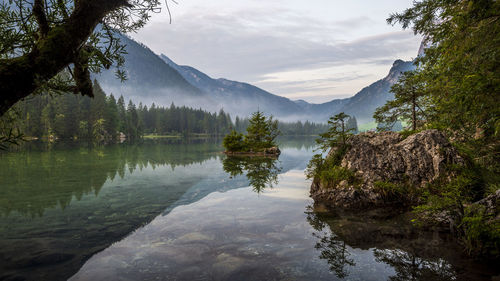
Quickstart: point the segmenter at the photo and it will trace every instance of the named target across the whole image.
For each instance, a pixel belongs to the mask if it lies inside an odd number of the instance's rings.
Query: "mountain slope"
[[[120,39],[126,46],[125,63],[124,67],[126,74],[127,80],[123,82],[116,78],[115,73],[115,69],[106,70],[95,76],[105,91],[117,95],[122,95],[127,99],[131,99],[137,103],[142,102],[146,104],[157,103],[157,104],[168,105],[173,102],[177,105],[183,105],[197,107],[200,101],[212,109],[216,109],[216,103],[207,94],[186,81],[178,71],[167,64],[147,47],[125,36],[119,35]]]
[[[264,90],[249,84],[225,79],[214,79],[194,68],[189,66],[182,66],[178,65],[162,53],[161,57],[168,65],[175,69],[190,83],[202,91],[206,92],[221,105],[224,109],[234,115],[247,116],[259,109],[267,114],[272,114],[283,120],[306,118],[301,107],[292,101],[286,98],[272,94]]]
[[[364,88],[359,92],[348,100],[338,112],[344,112],[350,115],[356,116],[358,122],[364,123],[371,122],[374,111],[379,107],[385,104],[389,100],[393,99],[394,95],[390,91],[391,86],[396,83],[403,72],[415,69],[415,67],[412,61],[408,61],[396,60],[393,65],[388,75],[384,78]]]

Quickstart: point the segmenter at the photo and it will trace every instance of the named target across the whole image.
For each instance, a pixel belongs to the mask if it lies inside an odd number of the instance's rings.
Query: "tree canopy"
[[[93,97],[92,82],[90,78],[90,72],[98,72],[115,64],[119,69],[123,62],[124,47],[114,32],[130,32],[138,30],[148,21],[151,13],[159,10],[160,0],[10,0],[0,3],[0,116],[6,112],[18,101],[33,93],[52,91],[65,93],[72,92]],[[117,76],[124,79],[124,73],[118,69]]]
[[[342,112],[329,118],[328,123],[329,127],[327,131],[319,135],[320,137],[316,140],[321,150],[326,151],[331,148],[341,148],[346,146],[346,142],[351,135],[355,132],[357,128],[351,123],[353,122],[351,117],[343,112]]]
[[[418,79],[422,78],[416,71],[410,71],[402,74],[398,83],[392,86],[391,90],[394,94],[394,99],[389,101],[381,107],[377,108],[374,114],[374,119],[381,125],[380,129],[385,130],[391,130],[398,121],[405,120],[410,121],[412,131],[418,130],[416,128],[422,126],[426,118],[427,102],[424,82]]]
[[[255,111],[252,115],[248,122],[247,133],[244,137],[244,134],[238,133],[234,130],[224,138],[223,144],[227,151],[234,152],[260,152],[272,147],[276,146],[275,141],[276,137],[281,133],[278,129],[278,121],[274,120],[272,116],[267,117],[260,111]]]
[[[423,36],[427,47],[424,55],[420,56],[416,61],[418,68],[412,75],[411,79],[402,79],[394,89],[406,91],[418,81],[423,87],[423,91],[433,110],[426,117],[427,124],[444,129],[465,140],[478,137],[478,130],[485,137],[497,137],[500,132],[500,69],[500,2],[493,0],[422,0],[414,3],[414,6],[401,13],[392,14],[388,19],[389,24],[401,23],[404,28],[412,28],[414,32]]]

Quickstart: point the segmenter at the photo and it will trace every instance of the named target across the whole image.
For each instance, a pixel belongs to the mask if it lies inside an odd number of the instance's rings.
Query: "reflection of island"
[[[281,171],[281,167],[278,167],[278,161],[276,157],[267,157],[233,156],[229,156],[223,160],[223,167],[225,172],[229,173],[231,177],[233,177],[245,174],[254,190],[258,193],[262,192],[267,187],[271,188],[278,183],[278,175]]]
[[[473,272],[479,265],[471,260],[460,258],[458,254],[460,250],[448,235],[438,232],[424,232],[402,221],[406,220],[401,217],[389,218],[377,209],[364,214],[348,214],[344,213],[333,215],[328,212],[321,212],[309,210],[307,214],[307,220],[316,231],[313,235],[319,239],[315,247],[320,251],[320,258],[327,261],[332,271],[341,279],[349,277],[349,267],[354,266],[355,262],[348,251],[357,248],[365,250],[373,249],[373,253],[376,261],[385,263],[395,270],[395,274],[388,279],[392,281],[407,280],[482,280],[483,275],[473,276],[460,276],[460,272]],[[462,270],[467,266],[470,270]]]

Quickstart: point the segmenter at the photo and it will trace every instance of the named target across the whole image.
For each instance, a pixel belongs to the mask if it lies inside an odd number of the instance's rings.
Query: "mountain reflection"
[[[132,174],[137,170],[141,171],[146,168],[154,170],[160,166],[168,166],[174,171],[176,167],[202,163],[207,160],[218,157],[215,152],[219,149],[215,143],[194,143],[188,144],[150,145],[146,144],[138,145],[117,145],[102,147],[63,147],[44,149],[29,149],[18,152],[0,154],[0,217],[8,216],[14,211],[26,217],[38,217],[43,216],[45,209],[59,207],[64,210],[71,202],[74,197],[79,201],[85,195],[93,194],[98,195],[102,187],[107,180],[113,180],[118,177],[123,179],[127,173]]]
[[[271,188],[278,183],[278,175],[282,169],[279,165],[278,159],[274,157],[264,157],[266,156],[259,157],[237,156],[229,156],[223,160],[223,170],[229,174],[230,174],[230,178],[245,174],[249,182],[255,192],[260,193],[266,188]]]
[[[349,268],[356,265],[351,253],[355,249],[372,250],[375,260],[389,265],[396,273],[387,279],[393,281],[414,280],[457,280],[457,273],[455,269],[463,265],[453,265],[443,257],[456,255],[456,247],[435,233],[423,232],[400,223],[399,218],[389,219],[372,217],[360,214],[354,215],[347,214],[333,215],[329,212],[319,211],[314,212],[310,206],[307,212],[307,220],[316,232],[312,235],[317,238],[316,248],[320,253],[319,258],[326,260],[331,270],[338,278],[343,279],[349,277]],[[446,248],[448,252],[442,250]]]

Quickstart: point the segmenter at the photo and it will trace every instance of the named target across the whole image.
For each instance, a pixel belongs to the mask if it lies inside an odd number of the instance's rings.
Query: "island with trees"
[[[272,116],[266,117],[263,112],[259,111],[254,112],[249,120],[249,124],[247,128],[247,134],[245,135],[234,130],[223,138],[223,145],[226,150],[225,153],[229,155],[272,155],[277,156],[281,153],[275,142],[276,137],[280,134],[277,120],[274,120]]]

